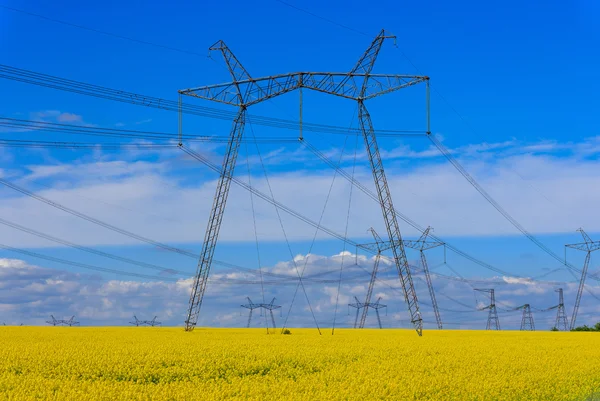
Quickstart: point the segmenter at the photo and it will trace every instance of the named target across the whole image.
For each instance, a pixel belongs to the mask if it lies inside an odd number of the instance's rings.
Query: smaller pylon
[[[46,323],[47,323],[54,326],[58,326],[62,325],[71,327],[72,326],[79,325],[80,322],[74,321],[74,316],[72,316],[69,320],[59,319],[55,319],[53,315],[51,315],[51,321],[46,321]]]
[[[247,297],[248,303],[240,306],[244,308],[249,309],[249,315],[247,325],[246,327],[249,328],[251,323],[252,315],[254,309],[264,309],[266,314],[267,309],[269,312],[271,317],[273,328],[276,328],[276,325],[274,317],[273,310],[280,309],[281,305],[274,305],[275,298],[274,297],[270,303],[253,303],[249,297]],[[262,310],[261,315],[262,317]],[[268,331],[268,326],[267,329]]]
[[[280,305],[274,305],[275,298],[273,298],[271,302],[268,304],[260,304],[265,310],[265,314],[267,309],[268,310],[270,314],[272,321],[273,328],[276,328],[276,325],[274,317],[273,310],[278,309],[282,308],[281,307]]]
[[[380,316],[379,309],[387,308],[387,305],[380,303],[382,297],[379,297],[375,303],[366,303],[360,302],[355,295],[355,303],[349,304],[347,305],[350,307],[356,308],[356,315],[354,324],[354,328],[364,328],[364,322],[362,319],[360,326],[358,322],[359,312],[364,307],[366,311],[370,308],[375,310],[378,322],[379,328],[382,329],[382,324]]]
[[[535,331],[535,327],[533,317],[530,306],[530,304],[526,304],[522,306],[523,311],[522,320],[520,330],[523,331]]]
[[[559,303],[557,306],[557,314],[555,326],[559,331],[568,331],[568,317],[567,319],[564,303],[563,290],[564,289],[560,288],[554,291],[559,293]]]
[[[496,308],[495,297],[494,289],[473,289],[476,291],[490,293],[490,304],[485,307],[479,310],[489,310],[488,318],[486,328],[486,330],[491,330],[492,328],[495,330],[501,330]]]
[[[251,327],[250,326],[253,312],[254,309],[258,309],[262,307],[258,304],[253,303],[249,297],[246,297],[248,301],[248,304],[242,304],[241,307],[248,309],[249,309],[249,314],[247,324],[247,328]]]
[[[161,325],[161,322],[156,322],[157,316],[156,316],[151,320],[139,320],[134,314],[134,321],[129,323],[136,326],[136,327],[143,326],[149,326],[153,327]]]

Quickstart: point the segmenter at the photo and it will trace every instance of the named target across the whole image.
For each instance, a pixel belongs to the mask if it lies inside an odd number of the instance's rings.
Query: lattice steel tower
[[[382,297],[379,297],[375,303],[369,303],[368,305],[359,301],[355,295],[355,303],[348,304],[349,307],[352,307],[357,309],[356,315],[354,323],[354,328],[357,328],[359,313],[362,308],[363,312],[362,316],[366,319],[366,313],[369,307],[370,308],[375,310],[379,328],[382,329],[382,324],[380,316],[379,309],[387,308],[387,305],[380,303]],[[364,328],[364,319],[361,318],[361,322],[359,328]]]
[[[352,100],[357,102],[359,121],[368,155],[384,221],[392,247],[393,256],[412,322],[418,334],[422,335],[422,321],[419,306],[391,196],[371,119],[365,104],[369,99],[421,83],[426,83],[427,125],[427,133],[430,134],[429,113],[429,76],[373,74],[372,70],[383,43],[386,39],[395,38],[383,30],[377,36],[350,72],[346,73],[316,72],[299,72],[253,79],[222,40],[210,47],[211,51],[216,50],[222,53],[233,80],[230,83],[180,90],[179,141],[182,148],[181,109],[181,95],[192,96],[238,107],[238,112],[232,127],[214,199],[190,297],[189,306],[185,323],[187,332],[193,330],[197,323],[219,233],[232,177],[245,124],[247,108],[253,105],[297,89],[305,88]]]
[[[404,242],[405,246],[414,249],[419,250],[420,254],[421,262],[432,304],[433,309],[435,316],[438,329],[443,329],[442,322],[436,299],[433,285],[431,279],[425,254],[425,250],[431,249],[439,246],[446,245],[442,242],[434,241],[427,241],[427,238],[432,227],[428,227],[422,234],[420,238],[416,241],[411,241],[405,240]]]
[[[249,297],[247,297],[248,303],[249,304],[245,304],[239,305],[244,308],[249,309],[249,314],[247,324],[247,328],[251,327],[250,326],[253,312],[254,309],[259,309],[263,307],[259,304],[257,304],[253,303]]]
[[[521,307],[518,309],[523,309],[523,313],[522,318],[520,330],[523,331],[535,331],[535,327],[533,317],[530,306],[530,304],[526,304]]]
[[[489,310],[488,318],[486,328],[486,330],[491,330],[493,326],[495,330],[500,330],[500,325],[497,313],[496,305],[495,300],[495,294],[494,289],[473,289],[476,291],[490,293],[490,304],[485,307],[479,310]]]
[[[275,299],[274,297],[270,303],[253,303],[249,297],[247,297],[248,303],[240,306],[244,308],[249,309],[249,315],[247,323],[247,328],[249,328],[251,323],[252,315],[254,309],[264,309],[265,311],[269,311],[272,322],[273,328],[276,328],[275,318],[274,317],[273,311],[282,307],[274,304]],[[262,311],[261,314],[262,316]],[[268,331],[268,326],[267,329]]]
[[[579,250],[587,252],[583,268],[581,274],[580,283],[579,285],[575,303],[571,320],[570,330],[574,329],[578,311],[587,273],[588,268],[592,252],[600,249],[600,241],[592,241],[582,228],[580,228],[576,231],[580,232],[583,237],[584,241],[583,243],[571,244],[565,245],[565,247]],[[565,264],[566,262],[566,251],[565,253]]]
[[[557,315],[556,319],[555,326],[559,331],[568,331],[568,320],[566,314],[564,303],[563,292],[563,288],[558,288],[560,289],[554,290],[559,293],[559,304],[549,309],[553,309],[557,308]]]

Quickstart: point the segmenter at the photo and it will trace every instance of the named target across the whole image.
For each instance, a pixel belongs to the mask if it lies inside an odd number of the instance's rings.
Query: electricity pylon
[[[192,288],[186,322],[186,331],[191,331],[197,323],[217,242],[234,169],[245,124],[247,108],[253,105],[297,89],[305,88],[356,101],[358,105],[359,120],[377,191],[384,221],[391,242],[394,259],[412,322],[418,334],[422,336],[422,320],[417,297],[407,260],[401,235],[370,115],[364,103],[369,99],[421,83],[426,83],[427,115],[427,133],[430,134],[429,106],[429,76],[372,74],[372,70],[383,43],[387,39],[396,38],[382,30],[349,73],[316,72],[301,72],[277,75],[254,79],[247,72],[223,41],[217,41],[209,50],[217,50],[222,53],[233,80],[230,83],[180,90],[179,127],[179,145],[182,146],[181,115],[181,95],[186,95],[239,107],[232,127],[209,219],[196,274]]]
[[[520,330],[523,331],[535,331],[535,327],[533,317],[530,306],[530,304],[525,304],[517,308],[514,310],[523,309],[523,313],[522,318]]]
[[[359,310],[362,306],[363,310],[362,315],[360,321],[359,328],[364,328],[365,323],[368,312],[368,307],[373,307],[376,305],[371,303],[371,299],[374,286],[374,282],[375,282],[381,257],[382,248],[385,244],[374,229],[371,227],[369,230],[373,236],[375,240],[375,245],[377,249],[377,253],[375,257],[374,265],[371,274],[371,276],[365,300],[361,307],[358,307],[359,303],[357,298],[357,318]],[[379,321],[378,307],[374,309],[377,311],[377,316]],[[354,328],[358,327],[357,326],[357,319],[355,321]],[[379,306],[379,299],[376,304]],[[381,322],[380,324],[379,324],[381,329]]]
[[[443,242],[433,241],[427,241],[427,237],[432,227],[428,227],[422,234],[420,238],[416,241],[404,240],[404,246],[414,249],[419,250],[421,261],[427,284],[437,325],[440,330],[443,328],[433,286],[429,272],[428,265],[424,251],[430,249],[440,246],[445,245]]]
[[[423,271],[424,272],[435,316],[438,329],[442,329],[443,328],[433,286],[430,275],[426,258],[424,251],[440,246],[445,245],[443,242],[433,241],[427,241],[427,237],[432,229],[431,227],[427,227],[418,240],[403,240],[403,246],[420,251],[421,262]],[[375,243],[361,245],[361,247],[376,251],[377,253],[375,263],[367,297],[365,302],[366,304],[370,302],[370,291],[372,291],[372,284],[375,279],[374,274],[376,274],[380,256],[383,251],[391,248],[391,241],[382,241],[373,228],[369,228],[375,239]],[[363,312],[363,316],[366,316],[366,307]],[[362,318],[360,322],[364,322]]]
[[[490,293],[490,304],[485,307],[479,310],[484,310],[489,309],[488,319],[486,327],[486,330],[491,330],[493,325],[494,330],[500,330],[500,325],[497,313],[494,289],[473,289],[476,291]]]
[[[559,292],[559,304],[554,308],[557,308],[557,314],[555,326],[558,330],[563,331],[568,331],[568,321],[565,310],[563,294],[563,290],[564,289],[560,288],[554,291]]]
[[[249,309],[249,314],[247,324],[247,328],[251,327],[250,326],[253,312],[254,309],[258,309],[263,307],[258,304],[253,303],[249,297],[246,297],[248,301],[248,304],[242,304],[241,307],[248,309]]]
[[[75,316],[72,316],[69,320],[59,319],[55,319],[53,315],[51,315],[51,321],[46,321],[46,323],[47,323],[54,326],[61,326],[59,325],[70,326],[79,325],[79,322],[73,320]]]
[[[273,310],[280,309],[281,305],[274,305],[275,298],[274,297],[270,303],[253,303],[249,297],[247,297],[248,303],[240,306],[244,308],[249,309],[249,315],[247,324],[247,328],[249,328],[251,323],[252,314],[254,309],[264,309],[266,314],[267,309],[269,312],[272,320],[273,328],[276,328],[276,325],[274,317]],[[262,317],[262,312],[261,315]]]
[[[363,309],[363,316],[366,316],[367,308],[370,308],[375,310],[378,322],[379,328],[382,329],[382,325],[380,316],[379,309],[385,308],[388,306],[380,303],[381,297],[374,303],[369,303],[368,305],[359,301],[357,297],[355,296],[356,303],[348,304],[349,307],[352,307],[357,309],[354,325],[355,330],[357,326],[359,314],[360,309]],[[364,322],[361,318],[361,323],[359,328],[364,328]]]
[[[128,322],[131,324],[135,325],[136,327],[143,326],[149,326],[154,327],[162,324],[161,323],[156,321],[157,317],[156,315],[152,320],[139,320],[134,314],[134,322]]]
[[[592,252],[600,249],[600,241],[592,241],[582,228],[580,228],[576,231],[580,232],[584,240],[584,243],[570,244],[565,245],[565,247],[583,251],[586,251],[586,256],[583,268],[581,274],[581,276],[577,294],[570,325],[570,330],[574,329],[581,298],[585,283],[588,268]],[[565,250],[565,264],[566,262],[566,248]]]
[[[272,321],[273,328],[276,328],[276,325],[274,317],[273,310],[281,308],[281,306],[279,305],[274,305],[275,298],[273,298],[271,302],[268,304],[264,303],[259,305],[261,305],[265,310],[265,314],[267,309],[270,313],[270,314]]]

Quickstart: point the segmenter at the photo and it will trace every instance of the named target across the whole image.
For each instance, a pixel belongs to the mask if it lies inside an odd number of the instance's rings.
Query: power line
[[[0,78],[36,85],[92,97],[176,112],[230,121],[236,117],[236,113],[221,109],[184,103],[176,101],[124,91],[63,78],[0,64]],[[248,121],[254,124],[270,127],[298,131],[300,122],[289,120],[253,115],[248,115]],[[301,127],[306,131],[345,135],[360,133],[358,129],[350,130],[346,127],[304,122]],[[426,131],[418,130],[376,130],[379,136],[424,136]]]
[[[164,273],[164,272],[175,273],[188,276],[192,275],[194,272],[186,272],[149,263],[139,261],[123,257],[106,252],[83,246],[75,244],[71,242],[25,227],[13,222],[0,218],[0,224],[2,224],[38,237],[76,249],[89,253],[105,257],[141,267],[149,269],[157,270]]]
[[[147,146],[175,146],[179,134],[173,133],[112,128],[48,122],[37,120],[28,120],[5,117],[0,117],[0,126],[13,128],[18,132],[28,131],[29,132],[38,132],[43,131],[82,135],[136,139],[164,141],[169,141],[172,143],[166,145],[156,144],[109,143],[106,145],[133,145],[142,147]],[[228,136],[184,134],[182,136],[186,141],[195,142],[227,142]],[[244,142],[263,143],[297,142],[296,138],[282,137],[256,137],[252,138],[243,139]],[[37,142],[50,144],[55,143],[61,144],[70,142],[45,142],[39,141]],[[11,140],[2,139],[6,142]],[[36,143],[34,140],[29,142]],[[26,143],[29,141],[22,141]]]
[[[155,43],[130,37],[81,25],[53,18],[46,16],[4,5],[0,5],[1,8],[26,15],[32,16],[41,19],[64,25],[101,34],[129,41],[140,44],[148,45],[182,53],[204,57],[206,57],[206,54],[203,55],[199,53],[181,49],[170,46]]]
[[[9,246],[8,245],[0,244],[0,248],[13,252],[49,261],[81,268],[120,275],[156,280],[167,281],[178,281],[178,279],[162,276],[155,276],[112,269],[76,262],[70,260],[58,258],[33,252],[22,249]]]

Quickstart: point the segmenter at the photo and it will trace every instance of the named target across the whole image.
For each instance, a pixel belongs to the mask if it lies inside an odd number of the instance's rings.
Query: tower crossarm
[[[248,79],[239,81],[179,90],[180,94],[199,98],[235,106],[250,106],[301,88],[308,89],[353,100],[366,100],[427,81],[428,77],[411,75],[321,72],[297,72],[252,79]],[[362,83],[369,77],[368,83],[364,88],[364,94]],[[245,98],[241,101],[238,90],[244,94]]]
[[[586,243],[588,242],[584,243],[571,244],[565,245],[566,247],[582,251],[588,251],[592,252],[597,250],[600,249],[600,241],[593,241],[595,242]]]

